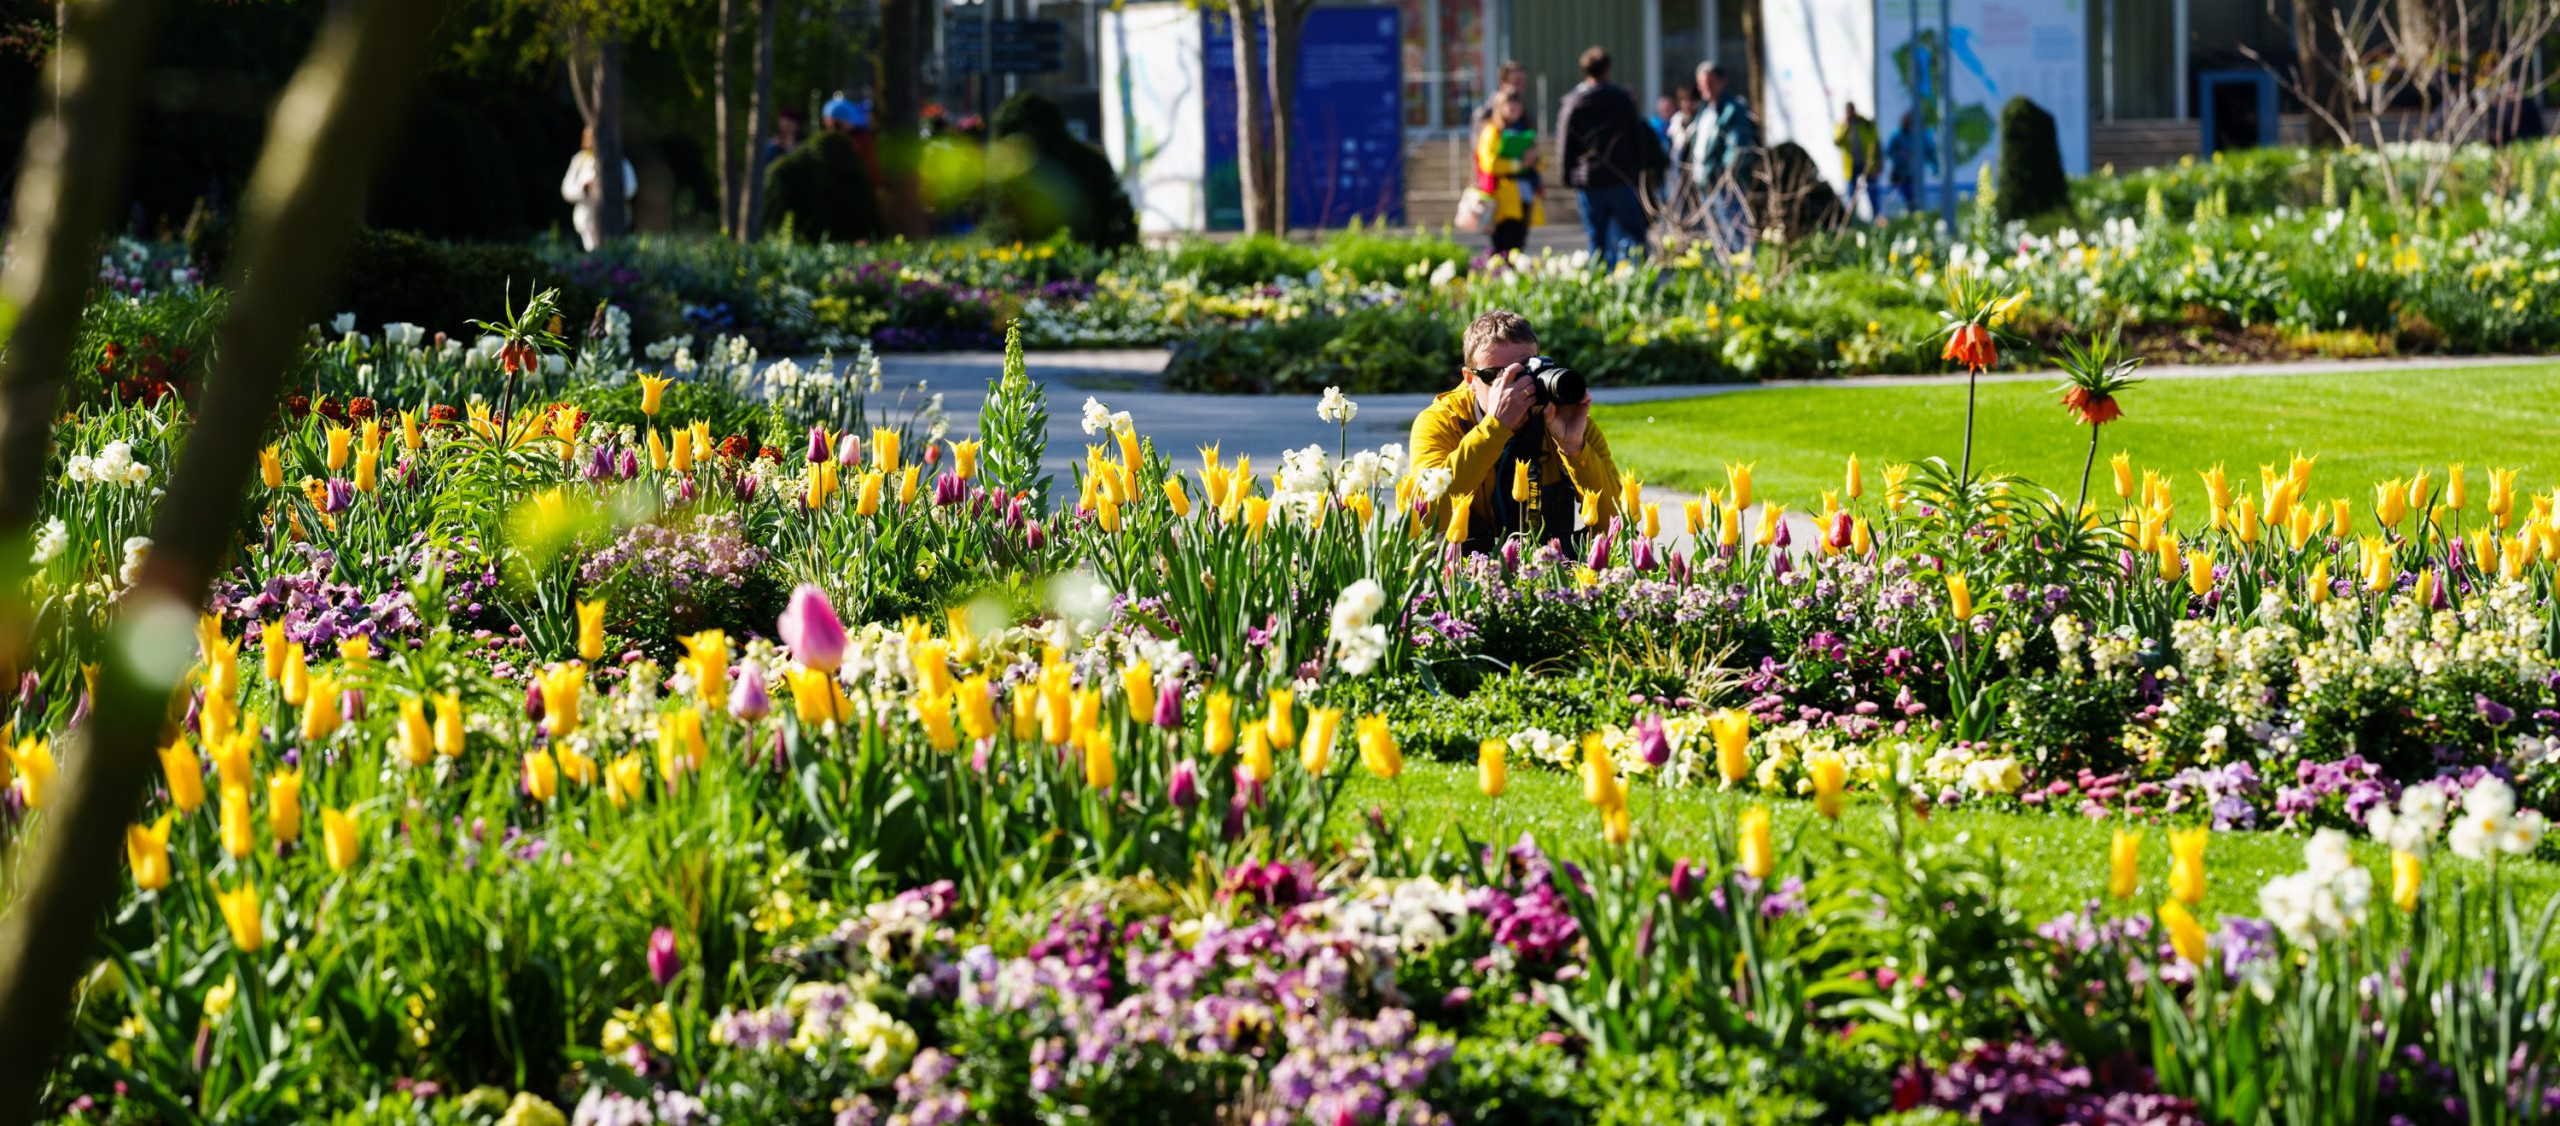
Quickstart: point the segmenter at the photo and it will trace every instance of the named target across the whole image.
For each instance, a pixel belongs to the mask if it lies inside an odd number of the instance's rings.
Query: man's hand
[[[1524,365],[1516,363],[1505,368],[1492,385],[1489,406],[1489,410],[1507,429],[1516,431],[1521,427],[1534,404],[1534,391],[1531,378],[1525,374]]]
[[[1566,456],[1577,456],[1582,449],[1588,428],[1591,401],[1587,393],[1582,400],[1573,404],[1559,404],[1550,409],[1548,431],[1554,438],[1561,453]]]

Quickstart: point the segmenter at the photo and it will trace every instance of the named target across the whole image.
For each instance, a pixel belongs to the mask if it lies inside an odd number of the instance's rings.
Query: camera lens
[[[1534,379],[1534,400],[1541,405],[1569,404],[1581,402],[1587,396],[1587,385],[1583,375],[1549,357],[1536,356],[1524,365],[1524,372]]]

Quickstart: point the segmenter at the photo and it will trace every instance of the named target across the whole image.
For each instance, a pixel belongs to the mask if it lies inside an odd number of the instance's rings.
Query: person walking
[[[1855,101],[1845,103],[1844,120],[1835,128],[1834,141],[1842,155],[1848,205],[1853,215],[1861,199],[1868,203],[1870,220],[1880,218],[1882,201],[1878,178],[1879,152],[1878,132],[1874,122],[1860,114]]]
[[[603,240],[601,221],[602,193],[597,159],[595,155],[593,129],[589,128],[582,133],[581,148],[573,157],[564,176],[561,189],[563,200],[572,205],[572,224],[586,250],[595,251]],[[624,227],[629,225],[630,203],[637,190],[636,174],[627,159],[621,162],[624,182]]]
[[[1891,186],[1906,210],[1920,209],[1920,185],[1923,177],[1935,169],[1935,148],[1927,131],[1917,127],[1912,113],[1906,110],[1899,119],[1897,131],[1886,141],[1887,171]]]
[[[1491,110],[1478,132],[1474,158],[1478,169],[1477,187],[1493,199],[1491,218],[1491,253],[1498,258],[1524,249],[1529,228],[1543,223],[1542,178],[1538,170],[1541,158],[1533,125],[1528,119],[1528,102],[1507,88],[1496,93]]]
[[[1755,236],[1746,193],[1761,154],[1758,126],[1743,98],[1732,90],[1720,63],[1704,62],[1695,71],[1702,104],[1690,134],[1690,172],[1706,210],[1719,251],[1729,254],[1748,250]]]
[[[1594,259],[1606,268],[1643,253],[1647,243],[1648,218],[1640,187],[1647,175],[1667,167],[1667,156],[1655,142],[1632,95],[1608,81],[1612,61],[1606,49],[1594,45],[1581,54],[1579,64],[1585,79],[1563,98],[1558,118],[1566,183],[1574,188]]]

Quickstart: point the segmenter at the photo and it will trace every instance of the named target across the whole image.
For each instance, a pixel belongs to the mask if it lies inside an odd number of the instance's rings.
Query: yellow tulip
[[[2134,494],[2135,482],[2129,451],[2119,451],[2110,460],[2115,493],[2119,498],[2130,499]]]
[[[372,645],[369,637],[359,634],[342,639],[338,644],[338,652],[341,660],[351,665],[360,666],[374,655]]]
[[[1498,739],[1486,739],[1479,743],[1478,784],[1480,792],[1488,798],[1499,798],[1507,789],[1506,743]]]
[[[643,760],[634,752],[614,760],[604,771],[608,798],[617,809],[626,808],[633,801],[646,797],[646,779]]]
[[[2195,596],[2201,598],[2209,594],[2213,586],[2213,556],[2211,550],[2199,549],[2187,553],[2186,566],[2188,582]]]
[[[2386,528],[2395,527],[2406,514],[2409,502],[2407,483],[2396,478],[2376,485],[2376,519]]]
[[[235,859],[246,858],[254,852],[255,840],[250,794],[246,786],[224,786],[220,794],[219,839],[224,852]]]
[[[953,704],[950,695],[937,696],[920,693],[912,703],[930,744],[935,750],[950,751],[956,748],[959,738],[953,724]]]
[[[829,674],[823,670],[795,666],[784,670],[784,676],[792,695],[796,714],[801,724],[812,726],[833,722],[841,722],[845,717],[839,715],[836,706],[836,690]]]
[[[1402,756],[1384,715],[1372,715],[1360,719],[1358,726],[1358,743],[1362,766],[1379,779],[1394,779],[1400,775],[1403,765]]]
[[[262,484],[271,489],[283,487],[284,481],[280,445],[269,445],[260,451],[259,458]]]
[[[1581,744],[1583,759],[1581,770],[1585,802],[1604,809],[1625,802],[1625,791],[1605,741],[1596,733],[1584,735]]]
[[[557,793],[560,767],[548,749],[525,752],[522,757],[523,782],[527,794],[538,803],[548,804]]]
[[[1856,499],[1862,497],[1864,491],[1862,466],[1856,454],[1850,454],[1847,460],[1843,492],[1847,498]]]
[[[1777,502],[1769,502],[1762,505],[1754,541],[1757,546],[1766,548],[1774,546],[1776,531],[1783,517],[1784,505]]]
[[[279,842],[290,843],[299,840],[303,825],[303,813],[300,798],[303,778],[297,767],[278,771],[268,779],[268,824],[272,836]]]
[[[2486,508],[2501,529],[2506,527],[2512,514],[2515,496],[2513,491],[2518,470],[2492,468],[2490,472],[2490,490]]]
[[[251,779],[251,759],[258,742],[255,731],[242,731],[221,743],[209,746],[217,771],[220,785],[224,787],[246,787]]]
[[[1151,721],[1156,694],[1152,666],[1141,657],[1122,668],[1120,677],[1126,707],[1133,720],[1143,723]]]
[[[1462,545],[1468,537],[1471,526],[1472,511],[1475,498],[1472,494],[1460,493],[1451,497],[1445,531],[1446,542]]]
[[[467,720],[457,693],[444,693],[435,697],[437,714],[434,730],[435,750],[445,757],[459,757],[464,750]]]
[[[666,390],[674,381],[670,378],[642,373],[636,376],[642,390],[641,410],[645,415],[653,417],[659,413],[663,404],[663,397]]]
[[[911,506],[915,503],[920,487],[920,466],[910,464],[901,471],[897,496],[898,502],[902,507]]]
[[[1083,764],[1086,782],[1089,787],[1107,792],[1115,788],[1117,777],[1115,750],[1108,736],[1098,728],[1086,733],[1080,740],[1083,752]]]
[[[954,694],[962,730],[974,742],[990,738],[996,733],[997,723],[990,687],[986,676],[976,675],[962,681],[955,687]]]
[[[879,511],[884,487],[884,475],[875,470],[863,474],[857,488],[856,515],[866,517],[874,515]]]
[[[1294,692],[1289,689],[1274,689],[1268,695],[1268,710],[1264,725],[1268,737],[1274,749],[1289,750],[1295,748],[1297,737],[1294,709]]]
[[[604,656],[606,643],[604,618],[609,605],[606,599],[576,601],[575,612],[578,630],[578,651],[581,658],[588,662],[597,662]]]
[[[725,706],[727,691],[729,648],[725,632],[718,629],[708,629],[692,635],[677,638],[687,651],[681,666],[688,669],[694,682],[696,695],[706,706],[717,708]]]
[[[1823,817],[1837,821],[1844,807],[1843,795],[1846,781],[1846,765],[1844,757],[1838,751],[1818,751],[1807,755],[1804,763],[1812,788],[1815,807]]]
[[[2118,829],[2114,832],[2110,847],[2110,865],[2109,894],[2116,899],[2125,900],[2132,898],[2138,889],[2140,881],[2139,850],[2143,835],[2139,830]]]
[[[1221,689],[1210,693],[1206,699],[1203,744],[1205,753],[1212,758],[1221,756],[1236,745],[1237,734],[1233,714],[1233,699],[1225,690]]]
[[[1531,462],[1527,460],[1516,461],[1514,475],[1511,484],[1511,497],[1516,502],[1525,502],[1529,500],[1532,490]]]
[[[981,442],[974,440],[952,442],[953,460],[952,474],[962,482],[974,479],[982,446]]]
[[[2207,933],[2187,907],[2173,898],[2161,904],[2158,913],[2177,957],[2193,965],[2202,966],[2210,953],[2210,943]]]
[[[2432,608],[2438,583],[2435,572],[2431,568],[2419,571],[2412,592],[2412,604],[2423,610]]]
[[[1769,811],[1765,807],[1755,806],[1743,811],[1738,817],[1738,846],[1740,871],[1756,880],[1766,881],[1775,871],[1776,862]]]
[[[689,430],[677,429],[671,433],[671,448],[669,454],[668,467],[675,473],[682,474],[691,471],[694,459],[693,436]]]
[[[553,750],[561,776],[581,786],[595,785],[599,773],[593,758],[571,745],[557,747]]]
[[[306,701],[309,678],[307,662],[302,642],[288,642],[282,650],[281,675],[278,682],[279,692],[285,703],[292,706],[300,706]]]
[[[358,823],[355,818],[340,810],[324,808],[321,816],[324,858],[333,871],[344,872],[354,865],[360,854],[361,840]]]
[[[1751,503],[1753,484],[1753,470],[1757,463],[1727,464],[1729,504],[1736,509],[1748,508]]]
[[[2172,864],[2168,886],[2171,899],[2191,906],[2201,904],[2206,892],[2206,865],[2205,854],[2209,836],[2208,829],[2200,828],[2171,831]]]
[[[378,491],[380,451],[368,449],[356,454],[352,484],[360,492],[369,494]]]
[[[1658,538],[1660,534],[1658,504],[1647,503],[1640,506],[1642,534],[1643,538],[1650,540]]]
[[[1239,769],[1248,778],[1257,784],[1268,782],[1275,772],[1274,758],[1267,735],[1261,728],[1257,727],[1246,731],[1239,759]]]
[[[2177,582],[2185,573],[2185,558],[2178,548],[2174,538],[2164,536],[2157,545],[2158,575],[2163,583]]]
[[[1181,477],[1177,474],[1166,477],[1161,488],[1176,519],[1188,517],[1191,509],[1188,494],[1183,485]]]
[[[563,738],[576,731],[580,723],[580,704],[585,685],[586,667],[580,662],[565,662],[550,666],[537,675],[539,690],[543,700],[546,729],[554,740]]]
[[[326,429],[326,467],[333,473],[343,468],[348,460],[352,432],[346,427],[332,425]]]
[[[1631,812],[1623,801],[1600,810],[1602,822],[1602,839],[1611,846],[1625,845],[1632,837]]]
[[[2420,895],[2423,871],[2421,858],[2408,852],[2395,850],[2391,855],[2393,882],[2391,898],[2395,906],[2404,913],[2415,911]]]
[[[331,677],[310,677],[301,716],[300,735],[305,744],[315,744],[326,741],[340,728],[344,718],[337,684]]]
[[[201,806],[205,798],[202,763],[185,737],[181,735],[178,741],[158,752],[172,804],[180,813],[190,813]]]
[[[1300,741],[1301,766],[1310,774],[1320,776],[1328,772],[1337,741],[1342,710],[1338,708],[1310,708],[1306,729]]]
[[[1720,546],[1730,548],[1738,546],[1741,540],[1741,510],[1736,506],[1728,504],[1721,507],[1718,541]]]
[[[2467,490],[2463,464],[2455,463],[2449,467],[2448,476],[2445,489],[2444,504],[2455,511],[2460,511],[2467,507]]]
[[[126,843],[129,862],[138,891],[157,891],[169,884],[172,874],[172,867],[167,847],[167,841],[175,815],[165,813],[148,826],[137,824],[127,826]]]
[[[1750,775],[1751,764],[1748,750],[1752,720],[1748,712],[1726,707],[1709,716],[1709,726],[1717,748],[1718,773],[1728,787],[1738,783]]]
[[[413,453],[423,450],[423,434],[416,412],[412,410],[399,411],[402,424],[403,444],[405,449]]]
[[[246,954],[253,954],[262,949],[266,942],[259,895],[253,884],[245,882],[233,890],[217,890],[216,895],[218,906],[237,949]]]
[[[1944,577],[1948,591],[1950,612],[1955,622],[1962,624],[1970,621],[1974,615],[1974,604],[1968,576],[1961,573],[1949,573]]]
[[[1618,511],[1623,514],[1637,511],[1641,505],[1642,480],[1634,474],[1622,472],[1620,476],[1620,501]]]
[[[2230,506],[2232,495],[2228,476],[2223,466],[2218,463],[2210,469],[2199,473],[2207,492],[2209,506],[2217,512]]]

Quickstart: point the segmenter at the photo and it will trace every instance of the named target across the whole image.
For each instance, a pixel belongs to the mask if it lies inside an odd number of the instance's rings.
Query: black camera
[[[1587,397],[1587,384],[1583,375],[1546,355],[1531,356],[1523,365],[1523,374],[1532,381],[1533,402],[1540,406],[1577,404]]]

